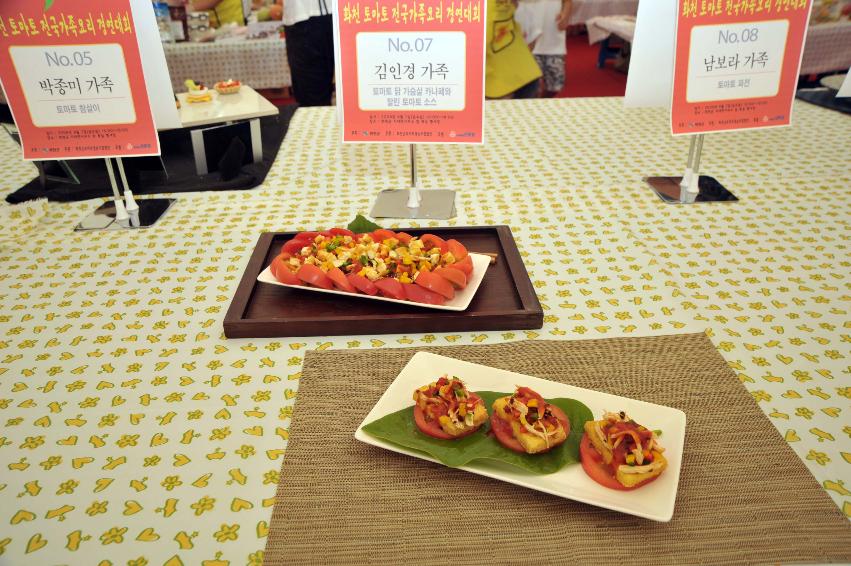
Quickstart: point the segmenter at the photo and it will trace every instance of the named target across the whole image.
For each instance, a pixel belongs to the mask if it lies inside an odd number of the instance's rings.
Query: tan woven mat
[[[311,352],[306,356],[266,547],[265,564],[378,564],[382,565],[565,564],[576,565],[761,564],[851,561],[851,526],[754,402],[707,338],[701,334],[662,337],[576,341],[529,341],[496,345],[428,348],[435,353],[561,382],[678,408],[687,414],[686,446],[674,517],[670,523],[658,523],[567,500],[363,444],[352,438],[357,426],[417,349]]]

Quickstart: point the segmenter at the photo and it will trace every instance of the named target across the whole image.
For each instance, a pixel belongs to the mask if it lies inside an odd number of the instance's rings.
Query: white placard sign
[[[357,53],[359,106],[361,110],[436,110],[459,111],[465,108],[465,58],[456,56],[466,52],[466,34],[462,32],[374,32],[357,34]]]

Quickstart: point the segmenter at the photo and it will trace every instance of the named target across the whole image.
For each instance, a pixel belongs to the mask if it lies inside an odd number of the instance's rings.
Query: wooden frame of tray
[[[357,297],[346,297],[260,283],[256,279],[278,253],[283,244],[297,233],[262,233],[249,261],[223,322],[225,337],[232,338],[382,334],[395,333],[452,332],[482,330],[535,329],[543,326],[543,311],[508,225],[476,227],[406,228],[402,230],[415,236],[431,232],[446,239],[455,238],[471,251],[497,254],[497,262],[491,265],[469,307],[461,312],[431,310],[411,305],[364,300]]]

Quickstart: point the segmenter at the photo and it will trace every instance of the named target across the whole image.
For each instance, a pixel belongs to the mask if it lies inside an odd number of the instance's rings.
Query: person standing
[[[525,38],[543,74],[543,97],[553,97],[564,88],[565,80],[566,32],[571,10],[571,0],[520,0],[515,15],[515,19],[521,27]]]
[[[487,98],[533,98],[537,96],[538,80],[542,74],[523,36],[522,31],[514,18],[516,0],[487,0],[485,83],[485,94]]]
[[[317,106],[330,105],[332,100],[335,58],[334,39],[332,16],[334,9],[334,0],[285,0],[283,17],[288,61],[291,73],[293,94],[299,106]]]
[[[227,24],[234,23],[241,26],[245,24],[245,14],[242,0],[192,0],[191,3],[193,9],[197,11],[208,11],[210,18],[210,23],[211,27],[217,28]]]

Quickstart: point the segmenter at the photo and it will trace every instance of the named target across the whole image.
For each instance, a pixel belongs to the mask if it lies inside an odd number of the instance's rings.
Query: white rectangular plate
[[[462,311],[467,309],[484,277],[490,262],[490,257],[482,254],[470,253],[473,264],[472,277],[468,280],[466,288],[457,291],[453,299],[442,305],[432,305],[377,296],[372,296],[361,293],[350,293],[336,289],[330,290],[313,287],[283,284],[273,276],[269,267],[258,275],[257,280],[261,282],[301,290],[339,295],[350,297],[411,305],[425,308],[452,311]]]
[[[660,439],[669,466],[659,478],[643,487],[632,491],[619,491],[606,488],[590,479],[579,464],[569,465],[554,474],[536,475],[504,463],[480,460],[459,468],[467,471],[569,499],[661,522],[672,519],[682,460],[686,417],[681,410],[586,389],[424,352],[418,352],[403,369],[359,426],[354,436],[362,442],[418,458],[438,462],[427,455],[371,436],[362,430],[365,425],[393,412],[412,406],[411,397],[413,390],[446,374],[453,375],[462,379],[471,391],[513,392],[517,385],[528,386],[546,398],[573,398],[589,406],[595,419],[600,419],[605,411],[624,411],[637,422],[651,429],[663,431]]]

